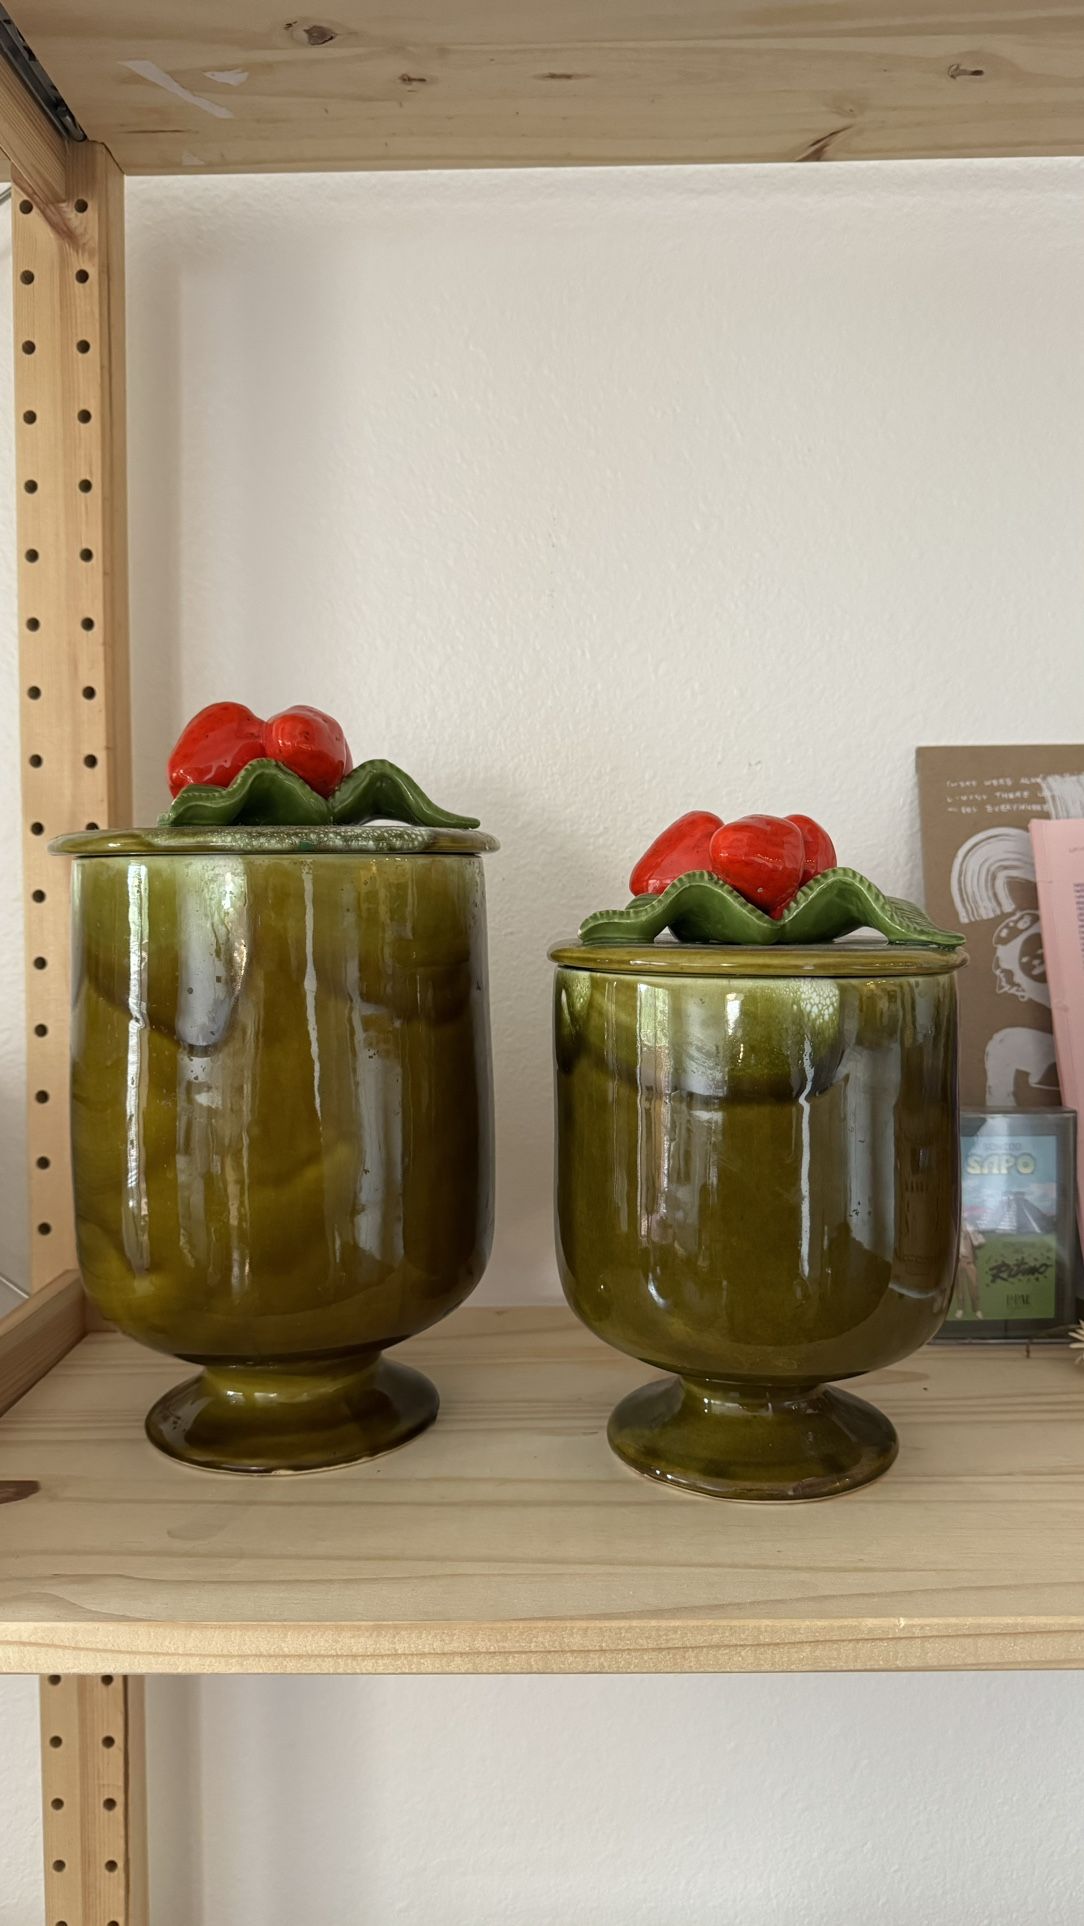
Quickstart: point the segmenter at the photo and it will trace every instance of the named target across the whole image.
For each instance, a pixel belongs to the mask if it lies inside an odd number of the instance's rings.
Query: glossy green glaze
[[[493,1147],[484,893],[477,838],[439,831],[440,853],[388,853],[380,831],[337,831],[330,847],[267,853],[272,833],[201,830],[196,847],[170,849],[168,832],[133,832],[148,848],[108,854],[118,837],[79,838],[84,856],[74,864],[73,1155],[79,1254],[87,1289],[104,1315],[142,1343],[205,1366],[201,1377],[162,1398],[147,1420],[153,1442],[185,1461],[233,1471],[302,1470],[368,1456],[406,1439],[436,1415],[437,1392],[415,1372],[380,1359],[381,1351],[435,1322],[466,1297],[481,1277],[491,1241]]]
[[[729,1497],[785,1499],[825,1496],[865,1482],[891,1464],[897,1441],[888,1420],[861,1401],[824,1385],[891,1364],[927,1341],[945,1316],[955,1272],[959,1217],[959,1157],[955,983],[959,953],[830,946],[790,954],[723,951],[682,952],[681,969],[643,955],[571,947],[556,951],[557,1249],[565,1295],[584,1323],[613,1346],[678,1376],[634,1392],[617,1407],[608,1427],[611,1444],[635,1468],[667,1483]]]

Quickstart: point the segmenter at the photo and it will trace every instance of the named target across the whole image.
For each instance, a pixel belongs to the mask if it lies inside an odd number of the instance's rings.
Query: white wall
[[[500,1160],[497,1251],[483,1293],[498,1301],[552,1294],[547,943],[591,908],[622,900],[630,861],[660,824],[683,808],[808,810],[832,827],[842,855],[904,894],[920,888],[911,756],[916,741],[1061,739],[1081,728],[1083,163],[1047,162],[130,183],[132,509],[138,814],[161,807],[163,755],[187,713],[223,694],[267,708],[310,699],[341,714],[357,755],[391,754],[452,805],[476,806],[506,846],[489,864]],[[159,1926],[334,1926],[352,1920],[667,1926],[673,1920],[826,1921],[1076,1922],[1084,1863],[1079,1821],[1080,1689],[1073,1678],[171,1683],[157,1689]],[[24,1707],[4,1688],[0,1782],[20,1788],[32,1754]],[[195,1853],[170,1819],[162,1789],[167,1760],[201,1836]],[[0,1029],[0,1103],[6,1121],[22,1098],[16,1051]],[[19,1214],[5,1181],[1,1250],[17,1245]],[[26,1919],[0,1882],[0,1926]]]

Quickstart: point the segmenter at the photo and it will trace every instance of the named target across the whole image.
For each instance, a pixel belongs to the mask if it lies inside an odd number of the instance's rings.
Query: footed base
[[[439,1400],[435,1387],[418,1370],[369,1355],[324,1366],[296,1364],[212,1366],[163,1395],[147,1414],[146,1431],[152,1443],[169,1456],[196,1467],[242,1473],[301,1472],[341,1465],[387,1452],[424,1430],[437,1416]]]
[[[717,1381],[670,1378],[641,1387],[622,1400],[611,1415],[607,1433],[613,1450],[634,1469],[661,1482],[708,1495],[741,1500],[796,1500],[828,1497],[861,1486],[887,1470],[897,1455],[898,1441],[890,1421],[871,1405],[843,1391],[822,1388],[798,1392],[781,1388],[738,1386]]]

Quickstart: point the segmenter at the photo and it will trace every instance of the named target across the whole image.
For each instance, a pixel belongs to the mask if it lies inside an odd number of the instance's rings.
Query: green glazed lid
[[[48,845],[52,852],[74,857],[199,855],[204,854],[252,855],[317,854],[350,855],[475,855],[498,850],[498,840],[483,831],[382,823],[352,824],[267,825],[232,823],[122,829],[62,834]]]
[[[589,945],[572,941],[552,947],[548,955],[558,966],[614,975],[741,978],[770,977],[870,978],[938,975],[953,972],[967,961],[966,952],[870,941],[807,946],[778,946],[694,945],[675,941],[628,945]]]

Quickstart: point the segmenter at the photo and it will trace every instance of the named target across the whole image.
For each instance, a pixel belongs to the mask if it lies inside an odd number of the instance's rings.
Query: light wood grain
[[[142,1435],[144,1409],[181,1372],[116,1336],[90,1336],[0,1423],[0,1477],[38,1479],[41,1493],[7,1511],[0,1567],[0,1665],[10,1670],[247,1671],[667,1671],[1084,1666],[1084,1385],[1065,1352],[931,1350],[868,1382],[901,1431],[901,1459],[883,1481],[845,1498],[802,1507],[732,1506],[661,1490],[622,1467],[607,1449],[603,1425],[614,1401],[649,1373],[594,1341],[562,1309],[466,1310],[402,1350],[436,1377],[443,1413],[431,1432],[383,1460],[330,1473],[259,1481],[195,1472],[157,1457]]]
[[[22,0],[19,21],[84,126],[130,171],[482,166],[1063,154],[1084,152],[1084,19],[1078,6],[1017,0],[966,0],[934,6],[914,0],[656,0],[526,0],[512,8],[487,0],[420,0],[398,11],[369,0],[337,0],[329,15],[269,11],[261,0],[188,0],[184,7],[147,0]]]
[[[67,177],[67,141],[52,124],[10,66],[0,58],[0,150],[7,159],[11,180],[16,190],[30,195],[55,220],[54,209],[66,199]]]
[[[40,1692],[44,1873],[47,1926],[147,1926],[147,1881],[143,1681],[110,1673],[85,1677],[53,1674],[41,1678]]]
[[[63,209],[72,235],[59,235],[28,196],[13,197],[13,235],[24,889],[26,949],[31,1288],[37,1288],[76,1261],[71,1195],[68,1105],[69,963],[68,863],[47,853],[49,839],[66,830],[131,821],[128,671],[124,373],[124,237],[122,176],[103,148],[86,143],[68,148],[68,182]]]
[[[86,1302],[79,1276],[69,1273],[51,1281],[22,1304],[0,1318],[0,1414],[8,1410],[70,1350],[84,1335]]]

